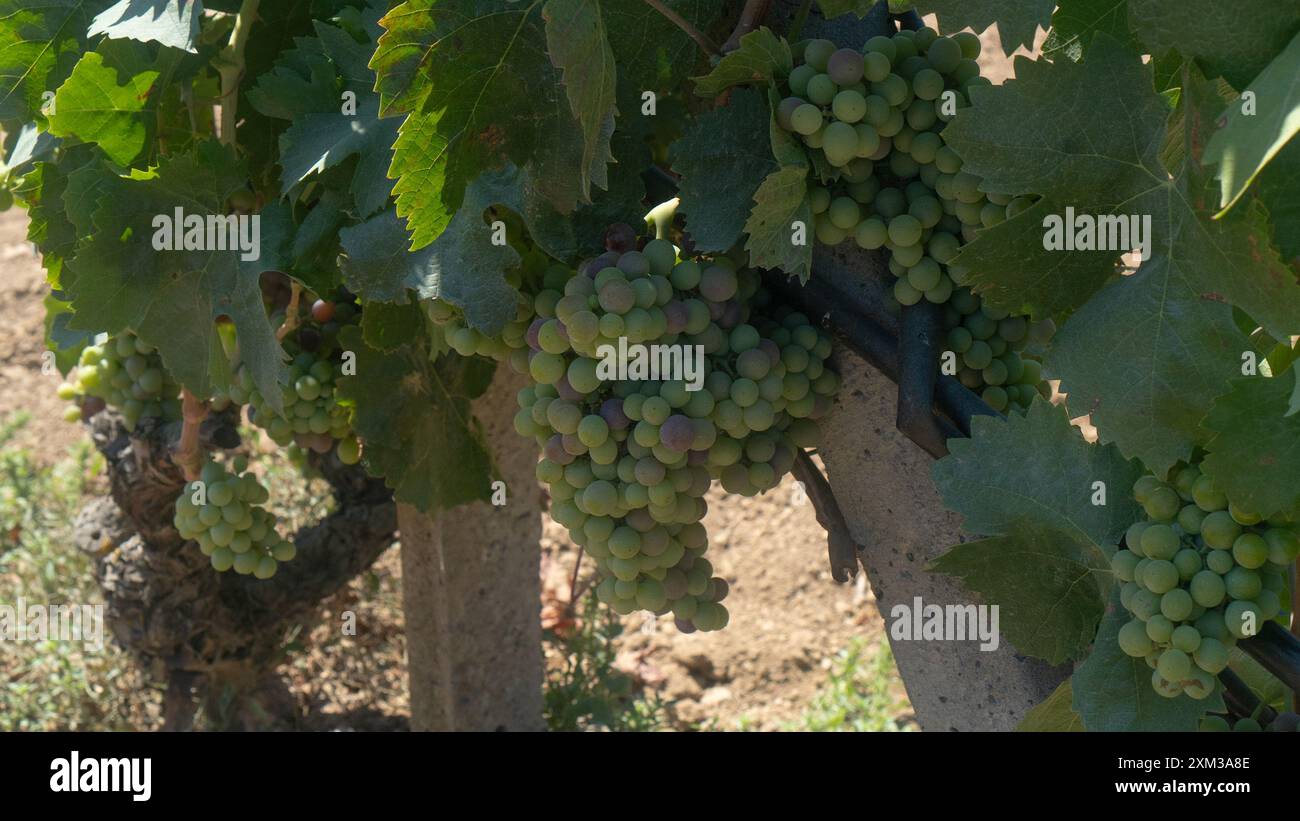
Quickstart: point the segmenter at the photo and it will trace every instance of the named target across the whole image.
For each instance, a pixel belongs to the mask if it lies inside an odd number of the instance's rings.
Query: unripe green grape
[[[1207,512],[1213,512],[1227,510],[1228,502],[1226,496],[1215,488],[1212,480],[1207,476],[1201,476],[1195,482],[1192,489],[1193,498],[1197,505]]]
[[[1262,613],[1254,602],[1247,600],[1233,600],[1225,607],[1224,616],[1225,625],[1232,636],[1238,639],[1245,639],[1256,635],[1262,627]]]
[[[818,72],[826,71],[830,58],[838,47],[832,42],[825,39],[811,39],[805,45],[803,57],[805,63],[810,66]]]
[[[830,106],[837,91],[837,87],[833,80],[826,74],[818,74],[809,80],[807,91],[807,97],[814,104],[818,106]]]
[[[853,230],[859,223],[861,216],[860,208],[857,202],[851,198],[846,196],[836,197],[831,203],[827,212],[832,223],[843,230]]]
[[[1211,550],[1205,557],[1206,566],[1212,571],[1221,576],[1225,575],[1235,567],[1237,566],[1229,550]]]
[[[874,216],[859,223],[854,234],[855,240],[859,247],[869,250],[873,250],[883,247],[888,237],[886,224]]]
[[[1268,561],[1274,564],[1284,566],[1294,563],[1300,554],[1300,538],[1292,531],[1281,528],[1271,528],[1264,532],[1263,537],[1268,546]]]
[[[816,133],[822,128],[824,121],[821,109],[817,106],[810,103],[804,103],[794,110],[790,117],[790,121],[793,131],[806,137]]]
[[[1209,513],[1202,519],[1200,535],[1207,545],[1218,550],[1230,550],[1241,532],[1241,526],[1234,521],[1226,510],[1221,509]]]
[[[1139,580],[1147,589],[1156,594],[1163,594],[1175,587],[1179,580],[1178,571],[1172,563],[1164,559],[1152,559],[1145,567]]]
[[[1120,628],[1118,636],[1119,646],[1125,654],[1135,658],[1145,657],[1155,647],[1146,632],[1145,625],[1140,621],[1134,620],[1128,622]]]
[[[812,77],[817,76],[818,70],[810,65],[804,64],[795,67],[789,76],[788,80],[791,91],[795,96],[800,97],[806,96],[808,83]]]
[[[823,135],[823,142],[822,147],[827,160],[832,166],[839,167],[845,166],[856,157],[858,145],[858,134],[854,127],[848,123],[836,121],[828,124]]]
[[[1159,522],[1172,522],[1181,508],[1181,501],[1175,491],[1171,488],[1163,486],[1151,493],[1143,507],[1150,518]]]
[[[1238,566],[1230,570],[1223,578],[1228,596],[1236,600],[1253,599],[1262,589],[1262,579],[1259,573],[1254,570]]]
[[[1161,598],[1161,613],[1172,621],[1177,622],[1186,620],[1192,612],[1194,604],[1189,593],[1185,589],[1176,587],[1165,593]]]
[[[1145,622],[1145,631],[1150,640],[1156,644],[1163,645],[1169,642],[1175,627],[1174,623],[1162,614],[1154,614]]]
[[[1248,569],[1255,569],[1261,567],[1268,561],[1269,549],[1268,544],[1263,537],[1254,532],[1241,534],[1234,542],[1231,550],[1235,561],[1241,566]]]

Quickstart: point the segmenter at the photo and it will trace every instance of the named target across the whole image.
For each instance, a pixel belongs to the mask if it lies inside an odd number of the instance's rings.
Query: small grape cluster
[[[281,387],[282,412],[273,412],[255,385],[246,367],[239,367],[225,398],[234,404],[249,405],[249,420],[265,430],[276,445],[310,449],[318,453],[326,453],[333,449],[344,464],[355,464],[360,458],[360,445],[352,430],[350,405],[341,402],[336,389],[336,380],[342,373],[336,335],[343,324],[355,321],[357,313],[355,305],[349,302],[330,303],[319,301],[312,306],[312,323],[303,325],[283,343],[291,358],[289,384]]]
[[[127,329],[117,334],[104,336],[82,350],[78,366],[69,373],[67,381],[60,385],[57,396],[72,403],[63,416],[68,422],[81,420],[83,408],[93,407],[87,398],[97,399],[120,411],[127,429],[133,432],[142,418],[154,417],[172,421],[180,418],[179,386],[170,379],[156,350]]]
[[[1157,693],[1171,698],[1183,693],[1200,700],[1215,692],[1214,677],[1228,665],[1229,652],[1238,640],[1251,636],[1289,605],[1286,571],[1300,553],[1300,541],[1291,522],[1282,516],[1265,520],[1234,505],[1195,464],[1183,464],[1172,470],[1168,483],[1148,474],[1136,482],[1133,493],[1147,514],[1147,520],[1134,523],[1125,534],[1126,549],[1117,550],[1110,563],[1121,583],[1121,603],[1135,617],[1120,629],[1117,641],[1128,656],[1144,658],[1153,669],[1152,684]]]
[[[209,557],[212,567],[220,573],[232,569],[242,575],[251,574],[260,579],[269,579],[276,573],[279,562],[292,560],[296,554],[296,546],[276,532],[276,516],[263,507],[269,498],[269,493],[253,474],[247,472],[247,460],[241,456],[234,460],[231,472],[215,461],[207,461],[201,470],[199,482],[188,483],[175,503],[174,525],[183,539],[196,541],[203,554]]]
[[[977,392],[985,402],[995,410],[1026,409],[1037,394],[1050,400],[1052,393],[1050,385],[1043,379],[1041,362],[1025,352],[1028,345],[1047,345],[1056,329],[1050,318],[1033,324],[1024,316],[1012,316],[1007,312],[985,304],[967,288],[958,288],[944,309],[947,347],[960,361],[956,376],[967,388]]]
[[[515,429],[543,449],[536,476],[550,488],[551,515],[595,561],[602,577],[596,596],[621,615],[641,608],[661,615],[672,611],[681,630],[717,630],[727,624],[726,585],[706,558],[705,495],[716,479],[730,492],[752,495],[774,488],[793,465],[797,448],[816,445],[816,418],[827,412],[840,380],[825,364],[832,343],[800,313],[772,306],[754,271],[738,270],[729,259],[685,260],[667,239],[650,240],[638,251],[631,228],[616,226],[607,237],[608,251],[575,270],[559,265],[542,266],[526,279],[520,311],[497,338],[467,328],[453,305],[428,304],[428,314],[448,332],[453,349],[506,360],[535,383],[519,392]],[[620,379],[598,371],[603,352],[616,349],[624,345],[700,347],[702,371],[694,391],[685,380],[629,373]]]

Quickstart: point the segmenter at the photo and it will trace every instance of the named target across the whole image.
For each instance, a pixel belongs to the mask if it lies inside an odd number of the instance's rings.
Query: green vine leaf
[[[608,189],[606,165],[613,160],[610,143],[614,125],[617,76],[614,55],[609,43],[599,0],[548,0],[542,12],[545,24],[547,46],[553,63],[560,71],[573,115],[580,125],[584,141],[583,156],[579,166],[584,197],[590,199],[592,184]]]
[[[1084,62],[1019,62],[1017,81],[976,93],[972,104],[945,131],[945,138],[963,157],[969,171],[984,178],[985,190],[1044,195],[1035,209],[981,234],[957,259],[971,270],[967,280],[992,303],[1008,309],[1028,308],[1035,316],[1072,314],[1049,353],[1047,371],[1063,380],[1075,413],[1093,413],[1102,436],[1159,471],[1186,457],[1202,438],[1198,423],[1234,372],[1247,343],[1232,323],[1228,303],[1243,309],[1278,338],[1295,330],[1300,320],[1300,286],[1272,248],[1267,216],[1256,206],[1234,219],[1210,220],[1204,208],[1207,186],[1189,163],[1170,176],[1158,160],[1169,110],[1152,87],[1150,68],[1114,39],[1098,34]],[[1065,215],[1068,206],[1077,214],[1150,217],[1149,257],[1132,277],[1114,277],[1118,252],[1070,253],[1043,249],[1041,221],[1046,214]],[[1219,98],[1201,81],[1182,94],[1182,105],[1203,124]],[[1066,100],[1110,98],[1107,117],[1087,115]],[[1113,368],[1115,352],[1122,349],[1127,368]]]
[[[1051,59],[1065,58],[1076,62],[1082,59],[1095,35],[1103,33],[1123,42],[1132,49],[1137,45],[1129,28],[1127,0],[1059,0],[1051,19],[1051,26],[1043,46],[1043,53]]]
[[[483,393],[491,379],[494,364],[484,359],[442,355],[432,362],[427,349],[414,343],[385,353],[368,345],[360,328],[351,325],[340,332],[340,345],[356,354],[356,375],[339,378],[339,395],[356,402],[353,429],[366,441],[365,466],[372,475],[382,476],[397,500],[431,513],[490,497],[491,462],[480,427],[471,412],[470,401]]]
[[[495,333],[517,313],[517,294],[504,277],[507,270],[519,264],[519,255],[510,245],[493,243],[492,228],[483,219],[484,210],[499,203],[521,213],[523,209],[516,173],[485,173],[468,188],[464,203],[443,234],[434,243],[415,252],[407,252],[403,238],[407,230],[392,209],[339,233],[346,258],[341,266],[347,287],[366,300],[382,302],[405,302],[409,288],[421,298],[441,298],[463,308],[468,324],[486,333]]]
[[[1201,468],[1237,506],[1267,517],[1277,513],[1300,514],[1300,414],[1287,415],[1298,372],[1292,367],[1285,375],[1274,378],[1244,377],[1231,381],[1231,391],[1217,398],[1203,425],[1213,436],[1206,445],[1207,454]]]
[[[1019,732],[1081,732],[1085,729],[1079,717],[1072,709],[1073,692],[1071,679],[1065,679],[1048,698],[1030,710],[1015,729]]]
[[[931,473],[947,507],[963,515],[967,532],[985,535],[1005,532],[1014,523],[1026,517],[1069,535],[1072,540],[1085,541],[1109,550],[1142,512],[1127,491],[1144,471],[1137,462],[1124,459],[1114,447],[1090,444],[1070,424],[1065,409],[1036,399],[1024,416],[997,417],[977,416],[972,421],[972,437],[949,440],[950,454],[934,463]],[[1106,504],[1093,504],[1096,482],[1104,483]]]
[[[1258,179],[1258,193],[1260,201],[1267,207],[1277,245],[1294,270],[1300,270],[1300,140],[1293,139],[1265,166]]]
[[[804,282],[811,275],[812,253],[812,214],[807,195],[807,167],[800,165],[786,165],[772,172],[763,180],[753,197],[755,204],[744,226],[744,231],[749,237],[745,247],[749,253],[751,264],[759,268],[779,269],[799,276]],[[804,228],[803,244],[797,244],[792,240],[795,223],[800,223]]]
[[[986,603],[1000,607],[1000,629],[1020,653],[1043,659],[1053,665],[1080,657],[1092,641],[1104,609],[1112,576],[1105,553],[1093,542],[1025,517],[1006,524],[1004,534],[956,545],[929,566],[931,570],[959,578],[967,589],[978,593]]]
[[[1128,0],[1130,26],[1152,55],[1159,55],[1171,49],[1197,62],[1208,77],[1224,76],[1236,89],[1243,89],[1254,79],[1300,30],[1300,5],[1293,3],[1279,3],[1274,0],[1237,0],[1232,3],[1223,3],[1218,0]]]
[[[560,75],[547,54],[541,0],[524,3],[472,0],[409,0],[389,12],[380,23],[386,28],[372,62],[381,99],[380,116],[407,115],[395,144],[391,172],[399,179],[394,188],[399,216],[407,218],[414,251],[438,239],[460,209],[470,182],[482,171],[509,161],[533,174],[543,195],[561,212],[570,212],[590,195],[591,168],[584,165],[585,137],[564,96]]]
[[[740,239],[757,190],[776,165],[773,159],[768,134],[769,113],[764,92],[754,89],[738,89],[731,94],[728,104],[701,114],[671,149],[673,169],[680,174],[681,211],[687,216],[688,230],[699,251],[727,251]]]
[[[1138,463],[1124,460],[1113,447],[1089,444],[1071,427],[1064,409],[1036,400],[1023,417],[974,417],[971,438],[949,440],[950,454],[933,464],[932,475],[946,507],[965,516],[964,530],[989,538],[955,546],[934,563],[931,569],[961,578],[965,586],[1004,611],[1003,630],[1019,651],[1057,663],[1080,656],[1092,640],[1112,582],[1106,556],[1140,511],[1126,491],[1143,471]]]
[[[239,250],[158,250],[154,248],[155,218],[182,210],[184,215],[206,218],[224,215],[230,194],[246,185],[246,169],[230,148],[209,141],[186,153],[166,159],[155,169],[121,178],[102,168],[86,167],[82,185],[97,185],[101,192],[93,216],[93,231],[81,233],[75,257],[69,261],[62,282],[77,310],[71,327],[113,333],[129,327],[158,349],[168,371],[183,385],[202,398],[228,383],[231,371],[214,322],[223,314],[231,319],[239,336],[241,358],[268,404],[279,406],[279,385],[289,377],[285,357],[263,303],[259,282],[262,271],[287,268],[292,240],[292,222],[287,206],[270,206],[260,213],[260,257],[244,261]]]
[[[196,54],[195,45],[203,12],[202,0],[121,0],[95,17],[88,31],[89,37],[102,34],[109,38],[123,38],[156,43]]]
[[[788,75],[794,66],[789,44],[766,27],[762,27],[741,37],[739,48],[724,56],[709,74],[695,78],[695,93],[701,96],[712,97],[733,86],[752,84],[763,84]]]
[[[0,0],[0,120],[34,121],[42,113],[44,92],[53,92],[67,75],[85,48],[84,36],[94,16],[108,4],[108,0],[44,0],[38,4],[28,0]]]
[[[75,137],[83,141],[97,143],[112,161],[121,166],[129,166],[144,150],[149,134],[145,114],[154,85],[159,75],[159,71],[145,71],[131,75],[119,86],[117,70],[106,65],[103,56],[95,52],[88,52],[78,61],[71,75],[55,93],[55,111],[49,118],[51,134],[62,137]]]
[[[1226,114],[1226,122],[1211,138],[1202,158],[1204,165],[1218,165],[1217,176],[1221,184],[1220,206],[1225,212],[1233,207],[1263,170],[1300,131],[1300,33],[1256,78],[1246,90],[1253,93],[1257,110],[1245,114],[1241,101],[1233,102]]]
[[[832,19],[836,17],[851,13],[860,18],[868,14],[877,4],[878,0],[817,0],[817,5],[826,19]]]
[[[1221,685],[1207,699],[1195,700],[1185,695],[1167,698],[1156,693],[1151,684],[1152,672],[1144,660],[1129,657],[1120,649],[1117,638],[1119,630],[1130,618],[1121,606],[1115,592],[1099,628],[1093,650],[1072,676],[1073,709],[1089,732],[1111,732],[1194,731],[1205,712],[1225,712]]]

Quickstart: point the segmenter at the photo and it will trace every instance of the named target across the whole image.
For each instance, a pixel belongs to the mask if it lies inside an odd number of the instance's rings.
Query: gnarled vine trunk
[[[288,627],[313,621],[316,605],[366,568],[392,543],[396,525],[395,505],[382,481],[368,478],[360,467],[345,467],[330,455],[318,465],[333,490],[337,511],[294,535],[298,557],[281,565],[275,577],[264,581],[229,573],[216,573],[196,546],[182,541],[172,524],[173,505],[185,482],[169,456],[179,437],[180,424],[153,424],[147,419],[134,434],[128,434],[117,415],[101,412],[92,422],[92,439],[106,461],[112,497],[93,500],[79,514],[73,534],[78,548],[94,556],[95,573],[106,600],[106,621],[114,636],[153,678],[167,682],[166,725],[169,729],[189,729],[194,715],[193,696],[197,694],[212,714],[221,713],[222,723],[249,726],[258,722],[250,706],[272,715],[287,715],[288,693],[274,672]],[[217,417],[204,422],[203,437],[207,442],[227,431],[231,420]]]

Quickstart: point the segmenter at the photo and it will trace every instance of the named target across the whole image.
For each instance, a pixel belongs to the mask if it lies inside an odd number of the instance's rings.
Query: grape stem
[[[291,294],[284,319],[276,334],[277,341],[281,341],[298,326],[299,305],[302,287],[296,280],[291,280]]]
[[[219,139],[222,144],[230,146],[235,145],[236,122],[239,85],[245,71],[244,50],[261,0],[243,0],[237,15],[229,43],[216,60],[221,79],[220,114],[220,128]]]
[[[855,577],[859,566],[858,555],[858,546],[854,540],[829,483],[808,453],[798,448],[793,469],[794,476],[803,484],[806,494],[813,504],[817,520],[827,532],[827,548],[832,577],[837,582],[844,583]]]
[[[182,390],[182,409],[183,425],[180,439],[173,457],[174,464],[180,467],[187,482],[199,480],[202,463],[202,449],[200,443],[200,426],[208,414],[208,407],[206,402],[196,397],[187,388]]]
[[[676,197],[653,207],[644,217],[647,226],[655,228],[656,238],[663,239],[667,238],[680,203],[680,198]]]
[[[771,6],[771,0],[747,0],[735,28],[720,50],[725,54],[735,50],[740,47],[740,40],[747,34],[755,30],[766,16]]]
[[[703,34],[699,31],[689,22],[659,0],[645,0],[646,4],[653,8],[688,35],[699,45],[702,50],[712,57],[721,56],[719,49]]]

